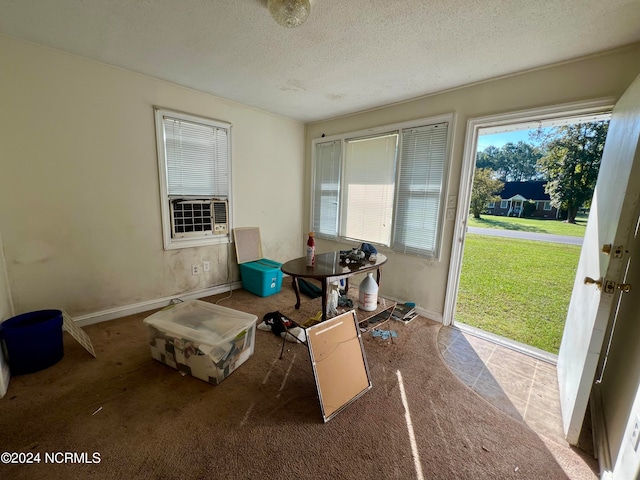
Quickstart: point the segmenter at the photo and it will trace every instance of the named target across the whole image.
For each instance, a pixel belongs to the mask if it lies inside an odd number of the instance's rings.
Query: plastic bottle
[[[364,280],[360,283],[359,290],[359,299],[358,306],[361,310],[368,311],[373,311],[377,309],[378,285],[373,277],[373,273],[368,273]]]
[[[315,264],[315,246],[314,233],[309,231],[309,237],[307,242],[306,257],[306,265],[309,267],[313,267]]]

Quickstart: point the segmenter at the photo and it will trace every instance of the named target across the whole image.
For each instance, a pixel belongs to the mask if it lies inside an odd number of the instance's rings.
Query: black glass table
[[[281,267],[282,272],[291,276],[297,302],[295,308],[299,310],[301,302],[298,282],[298,278],[312,278],[320,281],[322,288],[322,319],[326,320],[327,299],[330,283],[345,279],[346,283],[345,287],[348,291],[348,278],[354,275],[371,271],[376,269],[376,283],[380,284],[381,275],[380,268],[388,260],[385,255],[378,253],[375,258],[375,262],[364,259],[362,261],[348,262],[340,258],[340,251],[316,254],[315,265],[309,268],[306,264],[306,257],[301,257],[284,263]]]

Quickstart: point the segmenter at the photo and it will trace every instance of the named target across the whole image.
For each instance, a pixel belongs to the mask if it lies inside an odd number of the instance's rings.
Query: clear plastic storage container
[[[157,360],[182,372],[216,385],[229,375],[252,356],[254,351],[255,335],[257,316],[198,300],[189,300],[161,310],[143,320],[148,329],[152,357]]]

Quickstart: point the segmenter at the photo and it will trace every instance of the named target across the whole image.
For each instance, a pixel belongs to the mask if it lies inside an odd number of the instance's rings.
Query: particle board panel
[[[239,264],[255,261],[259,260],[263,258],[260,233],[259,227],[244,227],[233,229],[237,259]]]
[[[369,390],[372,386],[368,367],[361,337],[354,312],[350,311],[306,329],[309,351],[324,421],[326,422]]]

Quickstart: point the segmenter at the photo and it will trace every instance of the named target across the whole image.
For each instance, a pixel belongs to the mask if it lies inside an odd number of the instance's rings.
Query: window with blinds
[[[395,184],[395,166],[398,137],[397,133],[367,138],[346,140],[344,187],[345,216],[344,221],[344,234],[347,238],[390,246]]]
[[[313,156],[312,229],[319,237],[352,240],[386,246],[400,252],[425,256],[438,256],[443,219],[446,175],[449,161],[450,139],[449,126],[453,115],[427,120],[377,129],[379,133],[367,135],[347,134],[314,141]]]
[[[312,230],[318,234],[328,237],[335,237],[338,231],[340,182],[340,175],[341,141],[333,141],[335,142],[317,143],[315,150],[314,177],[315,188],[313,194],[313,207]]]
[[[400,159],[394,234],[394,250],[406,253],[420,254],[425,251],[436,251],[439,230],[440,226],[441,202],[443,194],[443,183],[446,159],[448,123],[437,124],[406,129],[402,130],[402,148]]]
[[[228,240],[229,225],[227,212],[230,208],[230,124],[162,109],[156,109],[156,125],[158,141],[158,157],[160,176],[162,202],[164,243],[166,249],[204,245]]]
[[[166,149],[166,155],[168,194],[175,196],[228,196],[228,128],[220,127],[213,125],[199,124],[181,119],[163,115],[164,132]]]

